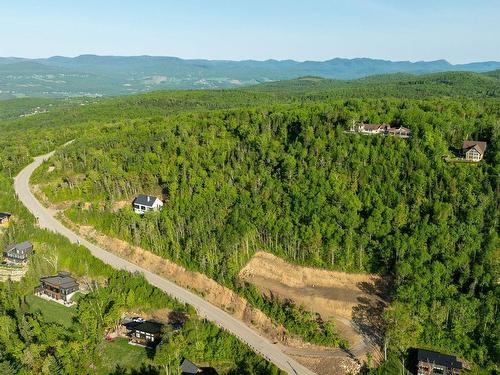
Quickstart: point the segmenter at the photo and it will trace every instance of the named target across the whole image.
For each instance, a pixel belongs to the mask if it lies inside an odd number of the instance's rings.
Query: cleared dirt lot
[[[271,254],[263,252],[258,252],[241,271],[239,276],[241,280],[254,285],[264,294],[277,296],[282,299],[289,299],[320,315],[325,320],[330,319],[334,321],[340,334],[349,341],[351,354],[360,360],[365,360],[367,352],[372,352],[375,358],[379,356],[383,329],[381,315],[387,303],[385,298],[388,282],[379,276],[367,274],[354,274],[303,267],[290,264]]]

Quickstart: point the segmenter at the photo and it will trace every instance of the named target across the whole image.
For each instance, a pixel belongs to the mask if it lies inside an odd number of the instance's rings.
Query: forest
[[[468,360],[476,373],[496,373],[500,357],[498,310],[499,294],[498,265],[500,101],[486,92],[475,92],[467,98],[466,90],[456,90],[457,95],[446,95],[432,82],[423,80],[412,95],[396,95],[393,83],[375,90],[370,82],[353,90],[329,88],[306,93],[290,87],[234,91],[152,93],[142,96],[112,99],[74,110],[64,108],[37,116],[38,127],[34,118],[5,120],[0,127],[17,138],[5,145],[0,167],[6,176],[13,176],[31,157],[75,137],[75,142],[60,151],[33,176],[33,183],[40,183],[46,196],[53,202],[74,202],[65,214],[76,222],[90,224],[110,235],[132,242],[238,290],[237,273],[257,250],[266,250],[296,264],[353,272],[372,272],[392,278],[391,305],[385,313],[385,339],[391,352],[400,354],[415,346],[453,353]],[[467,139],[488,141],[486,159],[475,165],[449,163],[444,159]],[[127,208],[117,211],[111,209],[116,201],[131,201],[140,192],[164,197],[164,210],[140,217]],[[382,123],[411,128],[412,139],[354,134],[346,131],[357,122]],[[274,302],[254,297],[252,302],[273,315]]]
[[[21,156],[15,160],[15,169],[1,169],[0,174],[0,212],[12,212],[14,219],[9,228],[0,228],[0,247],[29,239],[34,244],[35,254],[30,260],[28,270],[21,282],[8,281],[0,283],[0,373],[5,375],[16,374],[79,374],[83,373],[102,374],[161,374],[167,368],[171,371],[177,371],[182,358],[189,358],[196,363],[202,363],[215,367],[220,374],[280,374],[279,370],[254,353],[237,339],[214,325],[198,318],[191,307],[180,304],[158,289],[149,285],[142,276],[114,270],[92,256],[85,248],[72,244],[65,238],[35,226],[35,219],[16,198],[10,176],[15,173],[35,155],[74,136],[71,129],[40,129],[35,122],[22,127],[5,130],[9,137],[1,140]],[[105,341],[105,332],[117,325],[122,314],[132,311],[141,311],[147,313],[158,311],[174,311],[189,317],[178,333],[166,330],[163,338],[166,344],[155,352],[138,349],[127,344],[124,349],[115,344]],[[60,307],[55,316],[48,303],[53,304],[33,296],[33,290],[39,283],[39,276],[53,274],[61,270],[69,271],[81,281],[92,286],[86,293],[79,296],[77,307]],[[31,110],[32,101],[25,101],[25,110]],[[10,157],[3,148],[2,157]],[[135,358],[135,362],[130,362],[129,357]]]

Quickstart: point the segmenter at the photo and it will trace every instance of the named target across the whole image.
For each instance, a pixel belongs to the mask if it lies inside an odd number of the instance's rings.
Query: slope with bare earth
[[[276,323],[261,311],[250,305],[248,301],[230,289],[223,286],[201,273],[190,271],[170,261],[140,247],[132,245],[125,241],[108,236],[90,226],[77,224],[69,220],[62,212],[59,206],[52,206],[39,187],[33,187],[35,194],[54,211],[59,211],[59,217],[64,223],[82,236],[111,251],[115,254],[147,269],[199,294],[206,300],[230,313],[235,317],[254,327],[262,334],[274,342],[285,352],[307,367],[322,375],[330,375],[356,373],[359,369],[360,365],[366,358],[366,353],[373,348],[369,345],[351,338],[359,339],[361,336],[353,331],[346,313],[343,325],[340,318],[335,320],[342,336],[348,339],[353,350],[349,351],[310,344],[291,334],[281,325]],[[240,275],[244,281],[251,281],[259,285],[257,273],[253,272],[252,268],[256,261],[268,257],[279,259],[269,254],[263,253],[258,253],[243,270]],[[292,288],[298,285],[283,276],[281,288],[277,282],[272,288],[273,293],[277,293],[289,283]],[[262,278],[262,284],[271,285],[269,281],[265,281],[267,273],[263,273]],[[290,294],[283,289],[283,297],[288,298]]]
[[[386,305],[386,294],[388,281],[380,276],[368,274],[354,274],[323,270],[290,264],[271,254],[259,251],[240,272],[239,276],[241,280],[254,285],[259,288],[262,293],[276,296],[282,299],[289,299],[317,313],[325,320],[333,320],[340,335],[348,340],[351,354],[362,361],[368,352],[372,353],[373,357],[377,358],[381,344],[383,324],[382,319],[382,312]],[[301,354],[296,350],[287,350],[291,354]]]

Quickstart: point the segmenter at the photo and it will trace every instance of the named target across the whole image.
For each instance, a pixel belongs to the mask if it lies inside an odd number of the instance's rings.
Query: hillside
[[[94,97],[131,94],[162,89],[199,89],[232,88],[272,81],[293,79],[305,76],[318,76],[323,78],[349,80],[373,75],[398,73],[425,74],[434,72],[459,71],[484,72],[500,68],[500,62],[486,62],[456,65],[451,64],[444,60],[424,62],[392,61],[365,58],[349,59],[337,58],[325,61],[308,61],[300,62],[291,60],[241,61],[215,60],[188,60],[172,57],[142,56],[108,56],[83,55],[72,58],[59,56],[43,59],[0,58],[0,100],[26,96],[47,97],[87,96]]]
[[[493,331],[497,324],[491,312],[496,300],[494,252],[498,239],[494,231],[499,219],[495,204],[498,196],[492,176],[498,173],[499,116],[497,100],[445,99],[382,99],[332,99],[256,105],[252,108],[188,111],[147,119],[91,124],[81,131],[75,143],[58,153],[49,174],[47,164],[34,179],[53,202],[72,202],[66,214],[77,223],[94,226],[108,235],[118,237],[211,277],[223,284],[239,290],[237,275],[255,251],[265,250],[296,264],[353,272],[373,272],[393,278],[392,304],[387,314],[387,334],[394,347],[424,346],[455,352],[482,367],[491,367],[495,352]],[[456,166],[445,162],[443,158],[451,147],[457,147],[468,137],[489,141],[486,161],[476,165]],[[382,122],[411,128],[414,136],[409,140],[351,134],[345,132],[353,121]],[[162,213],[138,217],[128,208],[116,211],[114,202],[127,201],[142,192],[166,197]],[[253,298],[263,309],[279,316],[279,310],[272,300]],[[301,325],[293,313],[286,325]],[[243,288],[239,292],[252,297],[252,290]]]
[[[0,121],[0,129],[6,136],[0,139],[0,168],[3,175],[13,174],[35,154],[45,152],[72,138],[77,140],[37,172],[33,179],[54,204],[64,204],[66,216],[78,224],[92,226],[111,237],[116,237],[187,268],[204,274],[239,293],[288,328],[313,342],[336,342],[335,328],[294,306],[264,297],[238,277],[255,252],[264,250],[292,264],[334,271],[373,273],[392,279],[383,337],[396,358],[413,346],[426,347],[461,355],[473,364],[475,373],[495,373],[498,323],[494,316],[498,300],[496,250],[498,246],[498,191],[495,178],[498,174],[500,107],[488,90],[494,88],[495,74],[441,73],[417,77],[406,75],[371,77],[352,83],[326,80],[311,76],[296,80],[256,86],[242,90],[168,91],[101,100],[82,106],[56,108],[35,116]],[[451,148],[459,147],[464,139],[479,139],[489,142],[485,161],[475,165],[448,164],[443,158]],[[406,126],[412,130],[411,140],[345,133],[352,123],[360,121]],[[165,208],[161,213],[139,217],[126,204],[139,192],[165,197]]]
[[[306,93],[318,99],[322,97],[343,97],[347,96],[362,97],[385,96],[415,98],[438,96],[461,97],[500,97],[500,80],[497,71],[483,73],[461,72],[450,72],[421,75],[403,74],[401,73],[371,76],[355,80],[348,81],[324,79],[317,77],[302,77],[294,80],[271,82],[249,87],[244,90],[256,92],[277,93]]]

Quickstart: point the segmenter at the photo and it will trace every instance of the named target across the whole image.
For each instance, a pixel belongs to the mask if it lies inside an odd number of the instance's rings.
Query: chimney
[[[150,202],[150,196],[147,196],[147,201]]]

